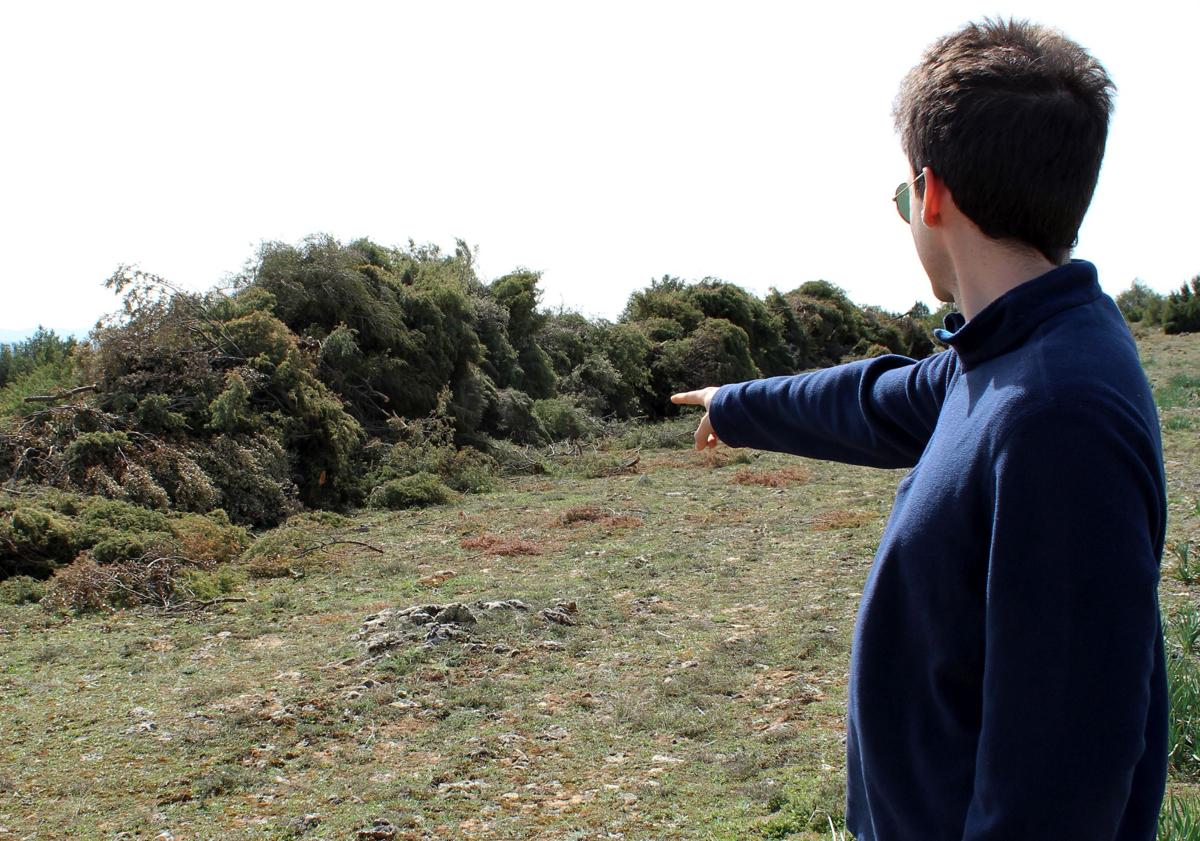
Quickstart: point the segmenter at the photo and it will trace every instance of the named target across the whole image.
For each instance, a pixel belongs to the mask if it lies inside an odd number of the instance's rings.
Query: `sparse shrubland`
[[[676,417],[681,409],[667,399],[675,391],[829,364],[850,356],[894,352],[923,355],[931,351],[922,307],[903,317],[853,305],[839,289],[822,280],[761,300],[730,283],[709,277],[692,285],[668,276],[632,295],[619,322],[587,319],[574,312],[540,310],[539,274],[523,268],[486,283],[477,276],[472,252],[460,241],[452,256],[433,246],[384,247],[363,239],[346,244],[316,235],[295,246],[268,242],[229,289],[197,293],[179,291],[157,276],[121,266],[107,282],[123,305],[81,344],[42,330],[26,342],[0,347],[0,480],[14,488],[46,487],[123,501],[152,510],[201,513],[221,509],[235,523],[261,528],[274,526],[301,509],[345,510],[364,505],[390,508],[432,504],[492,488],[496,475],[561,469],[563,451],[582,456],[577,473],[587,477],[619,472],[626,457],[599,453],[600,443],[622,434],[633,448],[664,434],[642,423]]]
[[[533,444],[460,431],[448,390],[424,416],[386,419],[355,457],[358,494],[418,474],[451,489],[452,476],[486,475],[491,491],[462,493],[455,504],[398,510],[294,511],[248,546],[219,515],[164,509],[22,483],[0,498],[5,539],[25,541],[19,559],[54,558],[51,578],[13,575],[0,583],[0,718],[0,823],[13,834],[93,837],[184,832],[214,837],[577,838],[581,832],[644,838],[849,840],[844,825],[846,663],[862,587],[900,474],[745,450],[692,451],[695,413],[654,424],[607,417],[597,437]],[[1169,496],[1168,536],[1160,591],[1172,697],[1168,796],[1161,813],[1159,838],[1191,841],[1200,822],[1200,601],[1200,466],[1194,433],[1180,425],[1198,409],[1187,377],[1200,363],[1200,342],[1153,331],[1138,340],[1162,413]],[[136,427],[85,431],[124,432],[128,441],[84,437],[75,457],[113,471],[148,432]],[[567,337],[546,351],[554,366],[572,352]],[[162,435],[172,447],[189,437]]]
[[[616,323],[540,308],[539,274],[521,269],[485,283],[468,248],[394,247],[313,237],[295,246],[269,242],[229,289],[192,294],[124,266],[109,281],[124,307],[81,342],[44,332],[0,350],[0,633],[6,645],[7,742],[0,750],[0,813],[60,813],[107,838],[137,824],[127,791],[144,789],[177,825],[215,820],[211,805],[239,827],[269,823],[282,838],[318,820],[339,837],[375,825],[379,803],[433,816],[427,829],[486,837],[498,813],[535,800],[540,825],[512,825],[553,838],[601,824],[633,837],[822,839],[842,832],[844,671],[853,612],[895,475],[740,451],[690,452],[697,417],[668,402],[671,392],[890,353],[921,357],[934,351],[928,332],[946,315],[917,304],[903,316],[856,305],[827,280],[758,298],[715,277],[691,283],[667,275],[632,295]],[[1195,330],[1200,289],[1199,279],[1164,297],[1137,283],[1117,301],[1138,332],[1159,405],[1173,491],[1163,602],[1171,688],[1170,795],[1162,813],[1161,839],[1194,839],[1200,817],[1200,617],[1191,589],[1200,583],[1194,435],[1200,403],[1194,348],[1162,335]],[[475,597],[489,605],[471,632],[434,624],[453,647],[394,650],[376,661],[347,648],[348,631],[383,604],[416,603],[467,621]],[[64,684],[87,688],[54,715],[77,716],[72,735],[101,721],[125,735],[98,748],[58,742],[44,712]],[[154,720],[123,721],[143,693],[186,737],[161,739],[155,764],[133,740],[157,730]],[[83,750],[137,778],[72,784]],[[549,750],[551,778],[527,760]],[[186,622],[163,621],[162,612],[195,608]],[[329,762],[348,791],[330,795]],[[395,768],[424,777],[407,787]]]

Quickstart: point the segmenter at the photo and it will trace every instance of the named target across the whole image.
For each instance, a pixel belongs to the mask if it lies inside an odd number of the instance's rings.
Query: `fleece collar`
[[[1045,321],[1065,310],[1093,301],[1101,295],[1095,265],[1085,260],[1072,260],[1010,290],[992,302],[968,322],[959,312],[949,313],[944,320],[944,328],[934,329],[935,338],[956,351],[965,368],[969,368],[1008,351],[1022,343]]]

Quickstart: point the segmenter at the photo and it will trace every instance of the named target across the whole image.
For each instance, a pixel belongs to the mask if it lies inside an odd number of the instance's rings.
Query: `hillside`
[[[841,832],[844,791],[844,707],[850,638],[859,592],[902,471],[882,471],[723,448],[702,455],[690,449],[693,416],[574,454],[559,454],[556,474],[510,478],[495,490],[426,509],[308,516],[260,538],[257,555],[210,572],[214,585],[207,606],[171,611],[142,608],[68,618],[30,604],[0,604],[0,838],[211,839],[656,839],[830,838]],[[1160,593],[1177,659],[1200,638],[1200,571],[1192,570],[1200,532],[1200,337],[1145,334],[1138,341],[1162,411],[1171,525]],[[1182,759],[1172,771],[1172,792],[1196,797],[1197,763]],[[1191,664],[1197,714],[1184,731],[1200,733],[1200,680]]]

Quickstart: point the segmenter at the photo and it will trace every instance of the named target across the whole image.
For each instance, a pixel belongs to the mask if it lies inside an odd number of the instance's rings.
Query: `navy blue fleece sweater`
[[[886,468],[913,467],[898,485],[894,506],[863,590],[852,642],[847,725],[847,827],[859,841],[1152,841],[1165,786],[1168,700],[1157,590],[1166,519],[1165,490],[1157,413],[1128,328],[1111,299],[1100,291],[1092,264],[1075,260],[1011,290],[966,323],[955,313],[938,333],[950,349],[918,362],[893,354],[809,373],[722,386],[711,401],[710,421],[724,443]]]

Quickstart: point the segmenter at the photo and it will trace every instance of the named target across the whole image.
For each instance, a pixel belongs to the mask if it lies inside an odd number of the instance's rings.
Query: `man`
[[[898,485],[895,504],[863,589],[852,645],[847,722],[847,827],[859,841],[1134,841],[1152,841],[1164,792],[1167,760],[1167,691],[1157,589],[1165,526],[1165,490],[1157,413],[1130,334],[1112,300],[1100,291],[1092,264],[1067,258],[1095,187],[1105,144],[1113,87],[1104,69],[1081,47],[1054,31],[1027,23],[985,21],[939,39],[906,78],[896,103],[896,124],[912,170],[895,197],[936,295],[958,306],[938,335],[949,349],[919,362],[892,354],[791,377],[776,377],[673,395],[673,401],[707,408],[695,435],[698,449],[724,443],[881,467],[913,467]]]

